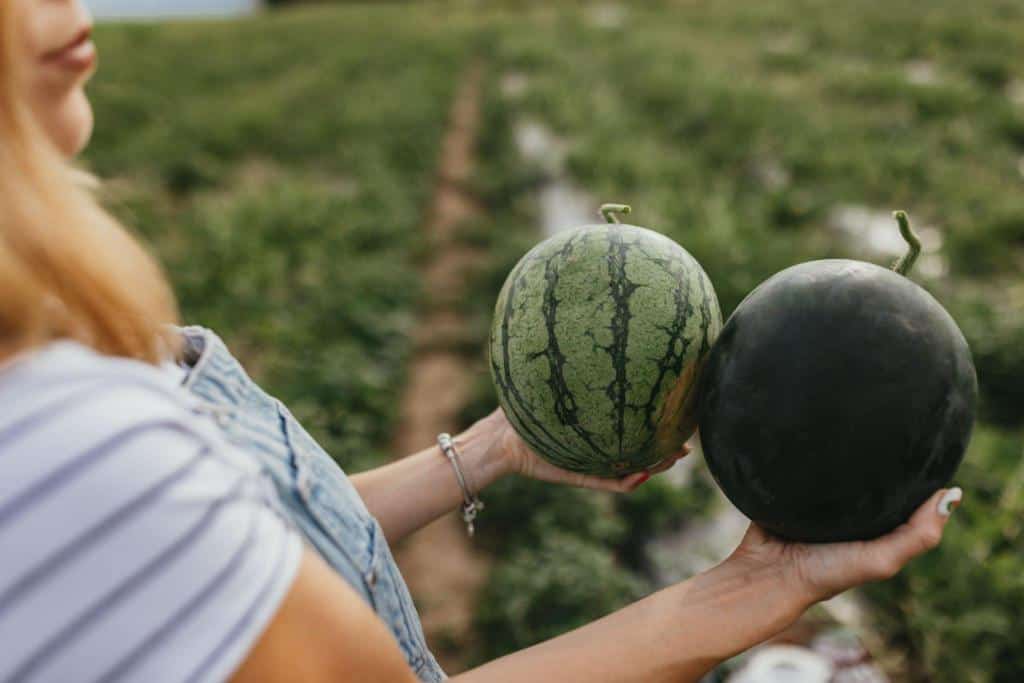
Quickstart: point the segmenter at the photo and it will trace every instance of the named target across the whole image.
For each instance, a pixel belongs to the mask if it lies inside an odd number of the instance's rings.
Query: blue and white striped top
[[[265,629],[295,577],[303,548],[299,536],[277,512],[274,492],[252,459],[229,444],[210,420],[195,413],[193,399],[164,371],[135,361],[106,357],[66,340],[23,357],[0,370],[0,681],[216,681],[230,676]]]

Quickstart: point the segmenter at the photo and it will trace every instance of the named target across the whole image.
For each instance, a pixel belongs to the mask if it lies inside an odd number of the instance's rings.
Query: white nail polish
[[[950,516],[954,508],[954,504],[958,503],[962,500],[963,494],[961,487],[952,487],[943,495],[938,504],[938,512],[941,516],[946,517]]]

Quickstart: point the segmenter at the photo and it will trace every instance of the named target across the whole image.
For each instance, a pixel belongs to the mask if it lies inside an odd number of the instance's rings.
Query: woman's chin
[[[79,154],[87,145],[92,135],[94,121],[93,110],[82,88],[78,88],[67,96],[60,106],[49,110],[50,116],[44,118],[47,130],[52,140],[63,155],[71,159]]]
[[[73,145],[73,150],[70,156],[76,156],[84,150],[91,139],[94,126],[94,120],[91,106],[88,110],[86,119],[82,122],[81,127],[78,132],[78,136]]]

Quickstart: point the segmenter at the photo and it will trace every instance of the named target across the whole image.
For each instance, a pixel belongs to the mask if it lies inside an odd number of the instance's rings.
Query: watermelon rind
[[[652,230],[627,224],[596,224],[561,232],[535,246],[513,267],[498,297],[489,342],[489,367],[499,401],[513,427],[532,449],[551,463],[568,470],[604,476],[620,476],[645,469],[676,453],[696,428],[695,388],[699,371],[722,326],[721,311],[711,281],[698,262],[679,244]]]

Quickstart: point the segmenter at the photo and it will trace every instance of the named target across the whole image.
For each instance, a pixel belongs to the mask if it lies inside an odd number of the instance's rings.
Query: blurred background
[[[547,233],[594,220],[601,201],[632,203],[632,222],[661,231],[683,244],[708,270],[726,314],[758,283],[784,266],[839,255],[887,264],[904,249],[890,211],[904,207],[924,237],[925,252],[913,276],[952,311],[973,348],[982,391],[981,418],[957,480],[967,494],[939,549],[912,563],[901,575],[819,607],[782,639],[862,669],[839,680],[1010,682],[1024,680],[1024,75],[1024,5],[1016,0],[777,0],[771,3],[664,1],[638,3],[498,2],[261,3],[254,0],[90,0],[99,18],[100,71],[91,88],[99,125],[84,163],[104,179],[108,204],[154,246],[175,283],[187,321],[216,328],[260,382],[282,399],[350,473],[397,457],[409,411],[418,410],[417,378],[428,357],[455,359],[462,387],[441,431],[464,427],[496,406],[483,353],[494,299],[514,261]],[[627,498],[507,480],[488,493],[474,542],[450,534],[430,567],[401,558],[434,646],[451,673],[568,630],[720,560],[735,546],[745,524],[711,482],[698,451]],[[758,678],[748,655],[712,674],[715,680],[820,680]],[[432,265],[440,252],[463,254],[454,278],[440,279]],[[455,584],[417,575],[427,571],[461,577]]]

